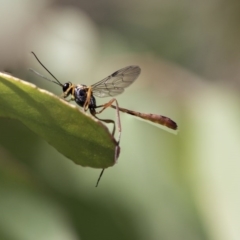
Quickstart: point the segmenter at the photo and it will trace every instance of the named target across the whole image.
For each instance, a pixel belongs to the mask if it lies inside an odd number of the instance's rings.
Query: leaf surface
[[[99,121],[83,112],[79,107],[70,104],[49,92],[38,88],[34,85],[6,74],[4,73],[0,73],[0,87],[1,91],[0,98],[0,117],[5,117],[19,120],[21,122],[34,132],[44,139],[51,145],[61,153],[73,161],[77,164],[94,168],[106,168],[111,166],[115,163],[114,159],[116,146],[117,145],[116,141],[111,135],[105,125]]]

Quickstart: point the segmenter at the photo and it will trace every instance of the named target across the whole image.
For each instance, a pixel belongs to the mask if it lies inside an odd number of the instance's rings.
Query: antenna
[[[42,78],[49,81],[61,86],[63,86],[59,84],[59,83],[47,78],[47,77],[44,76],[33,69],[29,68],[29,72],[30,71]]]
[[[57,82],[56,82],[45,77],[39,73],[32,69],[28,69],[33,72],[37,75],[45,79],[46,80],[50,81],[58,85],[63,86],[63,84],[49,71],[38,58],[34,52],[33,51],[31,52],[42,67],[54,78]]]

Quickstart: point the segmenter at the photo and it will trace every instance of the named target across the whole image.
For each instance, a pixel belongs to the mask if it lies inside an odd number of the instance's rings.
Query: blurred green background
[[[239,112],[240,100],[239,96],[240,80],[240,2],[235,0],[225,1],[221,0],[195,1],[184,0],[110,1],[45,0],[41,1],[19,0],[0,0],[0,65],[1,71],[7,71],[40,87],[60,95],[62,90],[55,85],[35,77],[27,71],[30,67],[48,76],[29,52],[34,51],[51,72],[62,82],[71,81],[75,83],[93,84],[120,68],[133,64],[141,67],[142,73],[136,82],[123,94],[118,97],[120,106],[142,112],[157,113],[170,117],[178,123],[179,129],[177,136],[150,124],[121,113],[122,129],[121,154],[117,164],[105,172],[98,188],[94,187],[100,170],[79,167],[60,154],[43,140],[16,121],[8,119],[0,119],[0,240],[63,240],[88,239],[121,240],[125,239],[178,240],[240,240],[240,141]],[[115,118],[115,111],[108,110],[101,116]],[[109,99],[97,99],[99,105]]]

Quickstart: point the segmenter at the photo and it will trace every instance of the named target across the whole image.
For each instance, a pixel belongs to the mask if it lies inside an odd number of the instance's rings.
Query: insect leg
[[[116,129],[114,120],[108,119],[102,119],[97,117],[96,114],[97,114],[95,110],[94,108],[94,110],[90,109],[90,113],[96,118],[101,121],[105,122],[106,123],[112,123],[113,125],[112,135],[114,138],[115,133],[115,129]],[[116,163],[120,152],[120,147],[119,147],[121,132],[119,132],[120,134],[119,133],[119,138],[116,145],[115,152],[115,157],[114,159]],[[103,106],[99,106],[97,107],[101,107]],[[120,118],[119,121],[120,123]],[[121,125],[119,126],[121,127]],[[121,130],[121,128],[119,129]]]
[[[121,136],[121,124],[120,119],[119,108],[117,100],[113,98],[107,103],[103,105],[98,106],[95,108],[99,108],[102,107],[102,109],[98,112],[95,111],[95,109],[90,111],[91,114],[98,119],[104,122],[109,123],[113,123],[113,130],[112,134],[114,137],[115,129],[115,123],[113,120],[107,119],[101,119],[96,116],[96,114],[100,114],[101,113],[107,108],[111,106],[114,101],[116,105],[116,112],[117,122],[119,134],[117,143],[115,149],[115,155],[114,159],[116,163],[120,153],[120,149],[119,145]],[[102,169],[102,170],[97,181],[96,186],[97,187],[105,169]]]
[[[93,116],[99,120],[104,122],[107,123],[113,123],[113,127],[112,136],[114,136],[115,132],[115,122],[113,120],[109,119],[101,119],[96,116],[96,114],[95,110],[91,110],[90,112]],[[119,142],[118,141],[115,148],[115,153],[114,160],[116,163],[120,152]],[[99,176],[95,187],[97,187],[103,174],[105,169],[103,168]]]
[[[87,88],[87,95],[86,100],[83,107],[84,111],[87,111],[89,106],[90,101],[92,93],[91,86]]]
[[[74,92],[74,87],[71,87],[69,88],[64,92],[60,95],[60,97],[65,99],[65,101],[70,102],[71,101],[75,101]],[[70,99],[66,99],[69,95],[70,94],[71,94],[71,98]]]
[[[95,187],[97,187],[101,178],[103,174],[105,169],[102,169],[101,173],[100,174]]]
[[[70,96],[72,97],[68,99],[66,99],[67,95],[66,97],[61,95],[61,97],[63,97],[66,102],[68,102],[75,101],[75,100],[74,96]]]
[[[116,127],[115,128],[115,124],[114,120],[108,119],[102,119],[97,117],[96,115],[92,114],[93,116],[99,120],[104,122],[107,123],[112,123],[113,125],[112,136],[114,136]]]
[[[119,106],[117,100],[114,98],[112,99],[107,103],[103,105],[97,106],[97,108],[102,107],[102,109],[100,111],[96,112],[95,113],[95,114],[99,114],[103,112],[106,108],[111,107],[113,102],[115,102],[116,106],[115,107],[116,111],[116,115],[118,130],[119,134],[118,139],[118,144],[120,143],[121,133],[121,123],[120,119]]]

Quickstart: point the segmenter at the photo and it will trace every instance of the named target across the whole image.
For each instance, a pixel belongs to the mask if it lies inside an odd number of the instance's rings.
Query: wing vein
[[[109,76],[91,86],[92,88],[93,95],[99,97],[106,97],[115,96],[121,94],[124,90],[126,88],[134,82],[140,74],[141,70],[138,66],[129,66],[124,68],[123,68],[115,72]]]

